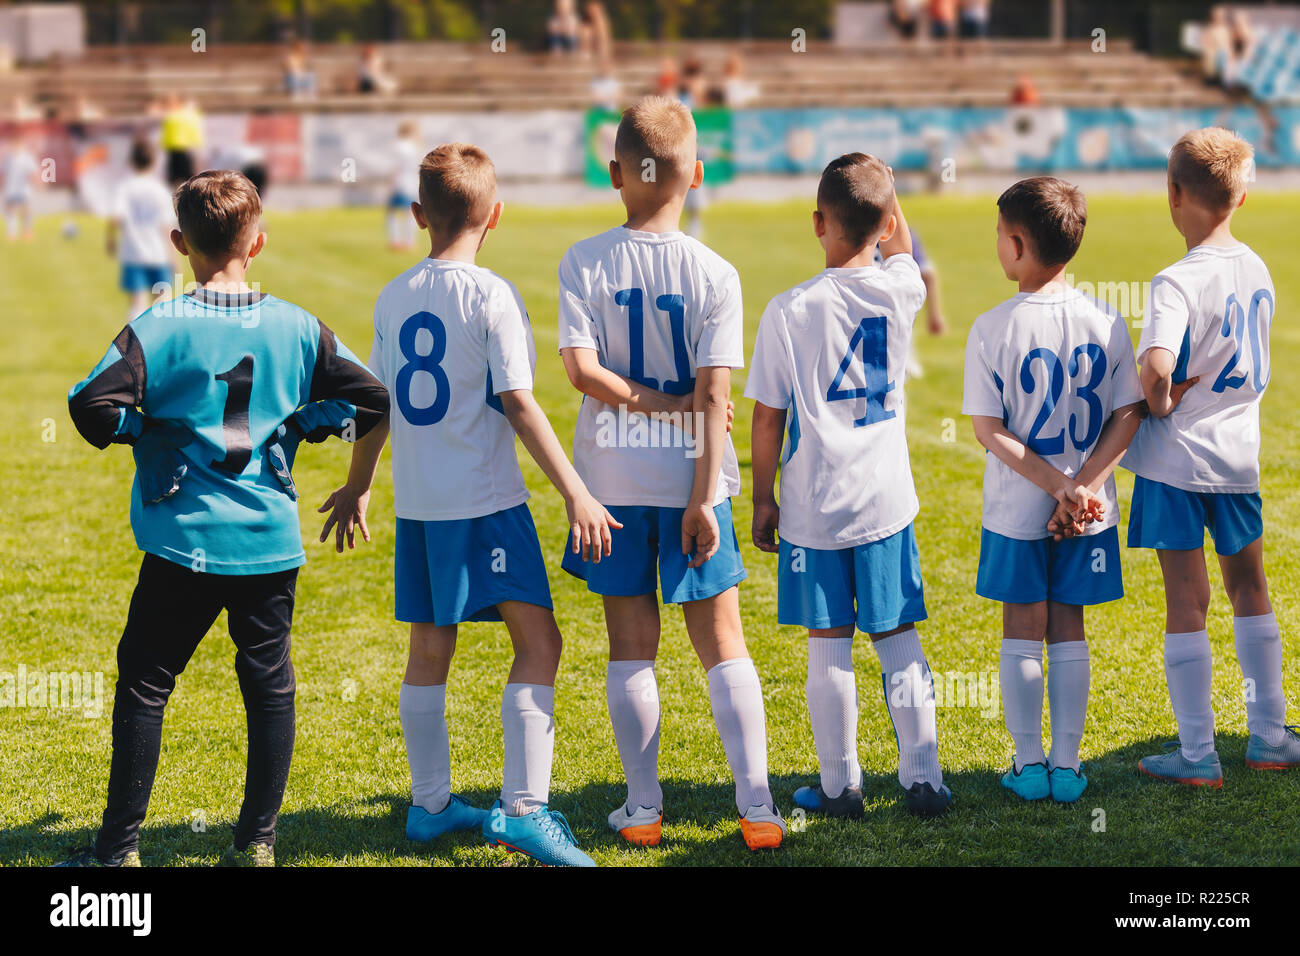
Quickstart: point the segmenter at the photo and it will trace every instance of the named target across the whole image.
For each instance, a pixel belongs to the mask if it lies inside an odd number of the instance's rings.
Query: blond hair
[[[196,174],[177,188],[174,198],[178,226],[189,248],[203,256],[214,257],[245,251],[239,248],[249,236],[249,232],[260,224],[262,209],[259,193],[253,183],[241,173],[229,170],[210,170]]]
[[[645,159],[653,160],[653,182],[668,182],[691,177],[696,161],[696,125],[689,109],[682,102],[663,96],[648,96],[624,111],[615,137],[615,154],[626,176],[641,175],[645,169]]]
[[[425,219],[435,233],[450,236],[457,235],[469,227],[482,225],[489,217],[496,199],[497,183],[494,166],[485,151],[476,146],[459,142],[440,145],[428,153],[421,162],[419,173],[419,199]]]
[[[1169,152],[1168,178],[1195,201],[1216,212],[1236,208],[1245,192],[1253,169],[1254,151],[1249,143],[1234,132],[1218,127],[1210,127],[1185,133]]]

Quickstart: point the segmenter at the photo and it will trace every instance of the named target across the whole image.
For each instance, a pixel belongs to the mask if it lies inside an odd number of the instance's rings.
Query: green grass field
[[[606,829],[605,814],[622,800],[621,775],[604,700],[605,638],[599,603],[557,567],[565,532],[562,502],[521,450],[566,646],[557,686],[557,727],[552,806],[566,813],[581,843],[601,865],[1258,864],[1300,860],[1300,774],[1268,774],[1244,769],[1245,717],[1227,604],[1216,582],[1210,627],[1216,657],[1214,694],[1226,780],[1220,792],[1195,792],[1142,778],[1135,762],[1175,733],[1162,666],[1163,596],[1154,554],[1124,551],[1127,598],[1088,613],[1094,675],[1084,756],[1092,786],[1077,806],[1023,805],[1000,789],[998,778],[1012,752],[998,709],[942,704],[938,715],[941,759],[958,804],[944,820],[919,823],[904,812],[895,775],[897,754],[874,655],[862,637],[855,650],[861,696],[860,748],[868,813],[861,823],[810,820],[777,854],[751,855],[739,836],[728,772],[712,722],[705,682],[676,612],[666,612],[659,671],[663,710],[661,769],[666,797],[665,844],[651,851],[627,849]],[[65,392],[91,369],[124,321],[114,265],[103,254],[99,223],[84,219],[78,239],[61,239],[58,220],[46,219],[33,243],[4,246],[0,300],[7,323],[0,400],[10,424],[0,435],[0,497],[9,528],[0,558],[0,671],[103,671],[106,697],[98,720],[62,708],[0,711],[0,864],[47,864],[94,837],[107,784],[115,647],[140,562],[127,521],[132,458],[122,447],[99,453],[80,439],[67,416]],[[317,543],[317,505],[344,476],[349,449],[334,442],[304,448],[296,467],[309,560],[299,579],[294,653],[299,684],[297,749],[279,827],[280,864],[502,865],[508,857],[466,834],[427,847],[404,840],[408,777],[396,707],[406,650],[406,630],[392,620],[392,480],[383,464],[370,510],[373,544],[341,557]],[[926,376],[908,384],[908,431],[921,511],[917,524],[931,618],[920,628],[933,671],[997,677],[1000,608],[974,595],[983,455],[960,411],[963,342],[972,318],[1016,291],[996,267],[992,197],[912,199],[907,210],[942,270],[950,333],[940,340],[919,334]],[[228,842],[244,783],[244,718],[222,619],[182,675],[168,710],[161,765],[141,845],[145,865],[211,864]],[[1265,554],[1287,653],[1286,684],[1293,698],[1300,692],[1300,497],[1293,469],[1300,452],[1294,418],[1300,387],[1287,373],[1300,348],[1288,305],[1300,298],[1300,276],[1290,265],[1300,195],[1259,195],[1239,215],[1239,234],[1273,266],[1280,312],[1272,334],[1274,373],[1264,409]],[[385,252],[377,210],[346,210],[269,216],[270,243],[249,278],[318,315],[364,356],[374,296],[412,257]],[[805,636],[775,623],[775,562],[749,545],[748,409],[738,373],[736,436],[746,486],[735,513],[750,577],[740,590],[746,635],[764,684],[773,788],[780,807],[816,770],[804,695]],[[621,221],[614,205],[577,209],[508,209],[480,260],[517,283],[531,311],[540,355],[537,394],[567,447],[578,405],[555,353],[556,265],[569,243]],[[708,212],[708,241],[741,271],[750,344],[766,300],[822,267],[805,202],[767,206],[719,204]],[[498,712],[510,646],[501,626],[466,625],[448,690],[454,787],[484,805],[498,790],[502,747]],[[1183,253],[1161,197],[1097,197],[1074,275],[1082,282],[1142,282]],[[1133,478],[1119,473],[1125,506]]]

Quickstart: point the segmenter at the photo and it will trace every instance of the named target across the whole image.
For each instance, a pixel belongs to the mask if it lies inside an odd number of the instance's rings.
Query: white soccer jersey
[[[120,225],[119,258],[124,263],[140,265],[166,265],[170,260],[167,233],[176,224],[171,192],[156,176],[146,173],[132,176],[120,186],[115,196],[113,217]]]
[[[743,316],[739,278],[733,266],[701,243],[679,232],[657,234],[618,227],[573,245],[559,267],[559,348],[588,348],[596,350],[604,367],[666,393],[685,394],[693,391],[697,367],[743,367]],[[573,449],[575,466],[594,496],[605,505],[685,507],[689,501],[698,451],[680,429],[651,423],[640,413],[620,418],[618,410],[586,396],[578,416]],[[714,505],[740,492],[739,470],[734,448],[728,435]]]
[[[32,191],[32,178],[40,167],[32,153],[24,149],[11,149],[0,164],[0,176],[3,180],[3,195],[6,201],[20,202],[29,199]]]
[[[426,258],[387,284],[376,302],[370,368],[389,390],[396,516],[416,520],[446,520],[478,517],[517,506],[529,497],[516,457],[515,434],[500,408],[499,392],[533,388],[535,354],[529,319],[515,286],[489,270],[469,263]]]
[[[1163,419],[1150,417],[1143,422],[1122,464],[1138,475],[1191,492],[1252,493],[1259,490],[1260,402],[1270,374],[1269,334],[1275,310],[1274,287],[1266,265],[1248,246],[1240,244],[1231,247],[1199,246],[1155,277],[1152,286],[1148,319],[1139,342],[1139,357],[1159,346],[1178,356],[1174,382],[1200,376],[1171,414]]]
[[[914,319],[925,298],[925,286],[914,258],[896,254],[879,267],[831,268],[772,299],[761,318],[745,395],[772,408],[787,409],[789,437],[780,482],[780,537],[796,545],[821,549],[844,549],[885,538],[907,527],[919,510],[909,460],[905,423],[904,377]]]
[[[1112,411],[1143,399],[1125,319],[1109,307],[1073,288],[1063,293],[1020,293],[977,318],[968,336],[964,380],[963,414],[1001,418],[1009,431],[1063,474],[1075,476],[1091,453]],[[1048,537],[1047,524],[1057,504],[1054,498],[991,453],[987,455],[983,491],[983,528],[1006,537],[1029,540]],[[1100,495],[1105,507],[1104,521],[1088,525],[1085,534],[1097,533],[1118,523],[1119,511],[1112,474]]]

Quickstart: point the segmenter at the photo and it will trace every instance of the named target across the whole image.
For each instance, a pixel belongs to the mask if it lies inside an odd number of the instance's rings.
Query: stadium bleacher
[[[625,99],[651,92],[665,53],[699,58],[713,79],[730,53],[738,51],[745,57],[748,76],[761,90],[755,106],[793,108],[819,106],[998,106],[1006,104],[1019,76],[1031,76],[1045,106],[1194,106],[1227,103],[1228,94],[1200,83],[1193,63],[1147,56],[1121,41],[1111,41],[1104,54],[1094,53],[1088,43],[1018,40],[946,47],[892,43],[851,50],[829,44],[810,44],[806,53],[793,53],[786,42],[619,43],[615,49],[616,74]],[[107,117],[141,115],[150,103],[169,91],[194,97],[204,109],[311,111],[393,109],[393,98],[355,92],[359,47],[352,45],[319,46],[311,50],[310,65],[320,94],[306,101],[287,96],[283,80],[284,47],[269,45],[223,45],[198,55],[185,46],[91,47],[81,58],[56,60],[0,75],[0,111],[17,96],[51,116],[70,116],[79,97],[89,97]],[[402,110],[581,109],[589,104],[595,68],[591,61],[526,52],[497,55],[476,46],[446,43],[391,44],[380,47],[390,72],[398,79]],[[1281,51],[1300,64],[1300,38]]]

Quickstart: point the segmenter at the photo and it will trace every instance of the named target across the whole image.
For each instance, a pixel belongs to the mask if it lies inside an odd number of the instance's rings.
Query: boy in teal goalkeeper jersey
[[[323,323],[298,307],[253,289],[244,282],[246,266],[264,247],[260,201],[253,185],[238,173],[219,171],[196,175],[177,190],[176,249],[190,259],[198,289],[154,306],[125,327],[90,375],[69,392],[69,411],[80,434],[99,449],[116,442],[132,445],[137,469],[131,495],[131,521],[137,544],[145,555],[117,655],[119,668],[113,715],[113,751],[107,806],[95,846],[69,860],[70,865],[138,865],[137,842],[158,763],[164,707],[177,677],[221,611],[226,609],[248,721],[249,747],[245,797],[228,861],[263,865],[273,862],[275,823],[288,775],[294,736],[294,683],[289,637],[297,570],[305,561],[290,467],[299,441],[318,442],[333,434],[355,441],[385,417],[389,405],[386,389]]]

